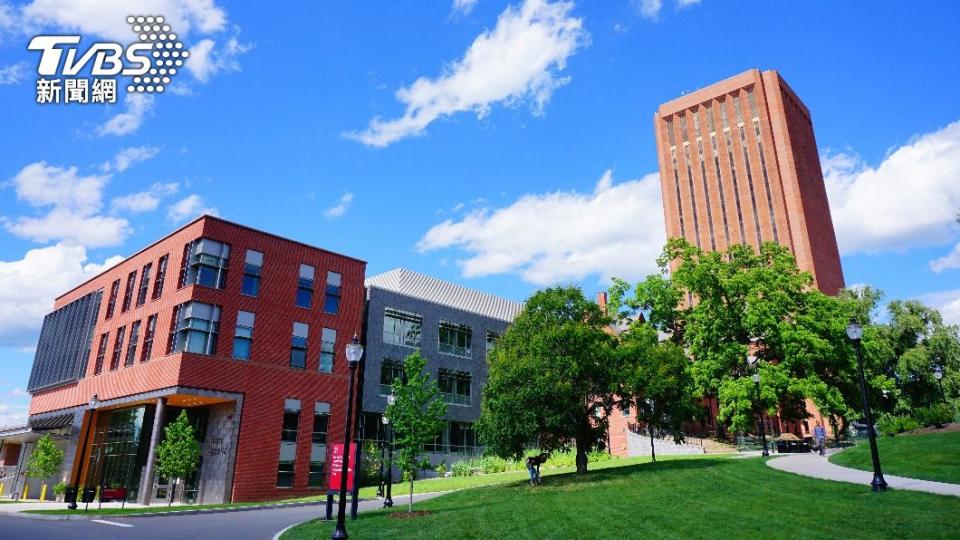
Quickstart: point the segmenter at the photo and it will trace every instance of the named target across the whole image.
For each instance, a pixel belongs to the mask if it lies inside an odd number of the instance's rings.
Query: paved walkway
[[[812,453],[790,454],[768,460],[767,465],[778,470],[815,478],[867,485],[873,480],[873,473],[839,466],[829,462],[827,458]],[[889,488],[925,492],[943,495],[960,496],[960,485],[933,481],[915,479],[883,474]],[[830,454],[837,452],[831,450]]]

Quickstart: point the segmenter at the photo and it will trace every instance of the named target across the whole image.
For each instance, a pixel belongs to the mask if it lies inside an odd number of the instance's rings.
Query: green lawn
[[[248,507],[281,503],[307,502],[325,500],[325,494],[314,496],[274,501],[225,504],[168,506],[162,503],[145,508],[120,508],[118,503],[110,503],[107,507],[97,510],[96,504],[92,503],[88,512],[83,512],[83,505],[72,511],[65,508],[52,510],[27,510],[22,512],[36,514],[59,515],[82,513],[89,515],[112,516],[146,513],[157,513],[198,510],[214,510],[228,508]],[[528,479],[527,471],[513,471],[504,473],[463,477],[432,478],[415,481],[415,493],[442,492],[499,484],[515,482]],[[649,458],[642,457],[619,460],[605,461],[590,466],[597,469],[647,462]],[[543,468],[543,476],[568,473],[576,469],[574,467]],[[376,486],[360,488],[360,499],[371,499],[376,497]],[[394,484],[393,495],[396,500],[400,499],[401,495],[408,492],[408,484]]]
[[[394,519],[385,511],[366,513],[346,527],[352,538],[487,538],[492,536],[511,538],[821,538],[956,538],[956,529],[946,523],[960,511],[960,498],[892,490],[885,493],[872,493],[868,487],[817,480],[784,473],[767,467],[762,460],[708,457],[699,459],[677,459],[634,465],[598,467],[582,477],[573,473],[546,476],[542,487],[532,488],[521,482],[461,491],[413,505],[415,510],[430,510],[431,515],[408,519]],[[314,521],[293,528],[282,537],[286,540],[325,538],[332,533],[332,524]],[[403,509],[403,497],[397,497],[395,510]]]
[[[892,475],[960,484],[960,431],[919,435],[900,435],[893,437],[881,437],[877,442],[883,471]],[[869,444],[864,443],[829,457],[831,462],[843,466],[872,471],[872,464]]]

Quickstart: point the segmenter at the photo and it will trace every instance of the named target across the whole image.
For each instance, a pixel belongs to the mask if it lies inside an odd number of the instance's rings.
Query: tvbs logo
[[[126,20],[139,40],[125,46],[114,42],[95,42],[82,52],[79,47],[81,35],[40,35],[31,39],[27,50],[39,51],[41,55],[38,66],[37,103],[115,103],[117,98],[117,76],[130,77],[126,90],[130,93],[162,93],[184,63],[189,54],[162,16],[129,16]],[[84,70],[89,70],[90,78],[78,77]]]

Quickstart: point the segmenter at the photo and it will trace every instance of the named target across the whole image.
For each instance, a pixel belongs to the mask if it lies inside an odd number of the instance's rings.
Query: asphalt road
[[[320,517],[324,514],[324,505],[301,507],[171,516],[125,518],[106,516],[89,520],[39,520],[0,514],[0,539],[22,540],[33,539],[51,540],[158,539],[163,538],[188,539],[269,540],[278,532],[289,526]],[[382,503],[378,500],[360,502],[360,511],[380,508]],[[414,501],[423,500],[440,494],[424,494],[414,496]],[[396,507],[402,507],[407,497],[396,497]],[[351,529],[348,515],[347,530]]]

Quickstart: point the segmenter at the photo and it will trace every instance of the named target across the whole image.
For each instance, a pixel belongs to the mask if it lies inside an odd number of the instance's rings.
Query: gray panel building
[[[523,304],[404,269],[397,269],[367,278],[366,348],[363,399],[365,439],[383,439],[381,419],[393,379],[402,376],[402,359],[418,349],[427,360],[427,371],[435,378],[448,405],[444,432],[428,448],[433,464],[446,459],[448,463],[479,451],[473,427],[480,414],[480,397],[487,378],[487,351],[522,309]]]

